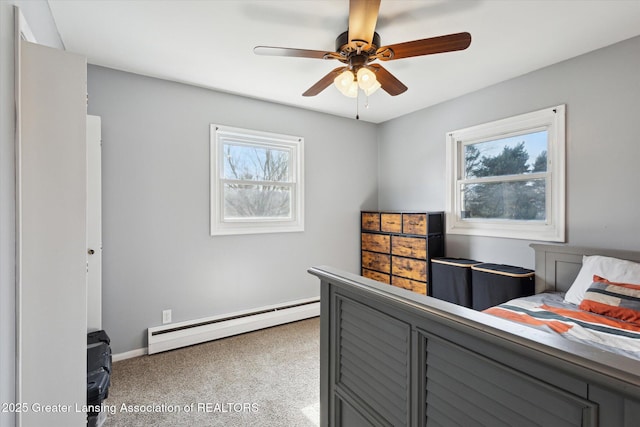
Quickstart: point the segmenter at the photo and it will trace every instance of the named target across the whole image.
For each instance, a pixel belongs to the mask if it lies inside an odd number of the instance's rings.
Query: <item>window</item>
[[[210,129],[211,141],[211,235],[242,234],[303,231],[304,227],[303,172],[303,138],[242,129],[212,124]]]
[[[447,231],[451,233],[561,242],[565,240],[565,105],[554,107],[452,132],[447,135]]]

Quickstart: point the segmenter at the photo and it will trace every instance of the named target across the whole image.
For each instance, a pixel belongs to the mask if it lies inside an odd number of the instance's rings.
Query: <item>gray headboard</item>
[[[536,293],[547,291],[558,292],[566,292],[573,282],[579,271],[582,264],[582,256],[601,255],[624,259],[636,262],[640,262],[640,252],[633,251],[576,247],[564,245],[534,244],[529,245],[535,250]]]

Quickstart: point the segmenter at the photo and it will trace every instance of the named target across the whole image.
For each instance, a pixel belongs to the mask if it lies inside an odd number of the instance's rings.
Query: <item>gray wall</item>
[[[15,396],[15,223],[15,160],[14,67],[14,5],[19,6],[39,43],[52,47],[63,48],[62,44],[46,1],[2,0],[0,4],[0,402],[15,402]],[[0,426],[13,426],[15,422],[13,413],[0,412]]]
[[[638,108],[640,93],[640,38],[636,38],[377,126],[93,66],[89,68],[89,113],[103,117],[104,282],[103,287],[104,325],[113,336],[115,353],[145,347],[145,328],[160,324],[162,309],[172,308],[175,322],[317,295],[317,282],[304,272],[309,265],[326,264],[358,272],[358,212],[361,208],[444,210],[445,132],[561,103],[567,103],[568,176],[567,207],[568,240],[570,244],[638,250],[639,223],[634,219],[640,207],[635,185],[640,177],[636,164],[640,154]],[[302,233],[243,236],[211,237],[208,233],[208,166],[209,122],[304,136],[306,145],[306,231]],[[36,36],[49,46],[62,47],[46,2],[0,1],[2,47],[0,177],[0,297],[0,367],[3,372],[13,372],[14,306],[14,261],[13,68],[12,4],[22,4]],[[447,254],[533,267],[533,254],[526,241],[448,235]],[[11,401],[13,376],[1,375],[2,401]]]
[[[640,36],[609,47],[563,62],[382,124],[379,129],[379,209],[394,209],[445,210],[445,136],[446,132],[563,103],[567,105],[567,242],[574,245],[635,250],[640,249],[640,200],[638,186],[640,179],[640,119]],[[454,235],[448,234],[446,238],[447,255],[469,257],[483,261],[534,267],[534,251],[528,247],[530,241]]]
[[[359,210],[377,208],[377,149],[375,125],[212,91],[205,89],[94,66],[89,66],[89,114],[102,116],[103,167],[103,326],[113,338],[113,352],[118,353],[146,347],[146,328],[161,324],[162,309],[172,309],[174,322],[222,314],[319,295],[318,281],[305,272],[311,265],[328,264],[353,272],[359,271]],[[209,231],[209,128],[210,122],[305,137],[305,232],[293,233],[210,237]]]

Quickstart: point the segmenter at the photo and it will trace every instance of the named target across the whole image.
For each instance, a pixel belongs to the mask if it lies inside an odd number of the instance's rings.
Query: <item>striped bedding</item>
[[[622,355],[640,360],[640,325],[597,314],[580,310],[576,305],[564,302],[563,294],[549,293],[544,293],[522,298],[516,299],[488,309],[484,312],[544,331],[558,334],[570,340],[583,343]]]

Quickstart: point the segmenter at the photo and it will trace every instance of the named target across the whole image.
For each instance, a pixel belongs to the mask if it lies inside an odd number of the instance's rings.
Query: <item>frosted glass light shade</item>
[[[357,97],[358,85],[356,81],[355,80],[350,83],[350,84],[346,92],[343,92],[344,95],[348,97],[353,98]]]
[[[359,87],[365,91],[369,89],[374,86],[377,81],[375,74],[368,68],[362,67],[357,72],[357,79]]]
[[[334,84],[338,89],[342,93],[347,96],[352,86],[355,82],[354,74],[350,70],[346,70],[338,75],[334,80]],[[356,86],[357,88],[357,83]]]
[[[374,84],[370,87],[367,89],[363,89],[366,95],[369,96],[379,89],[381,86],[381,84],[376,80]]]

